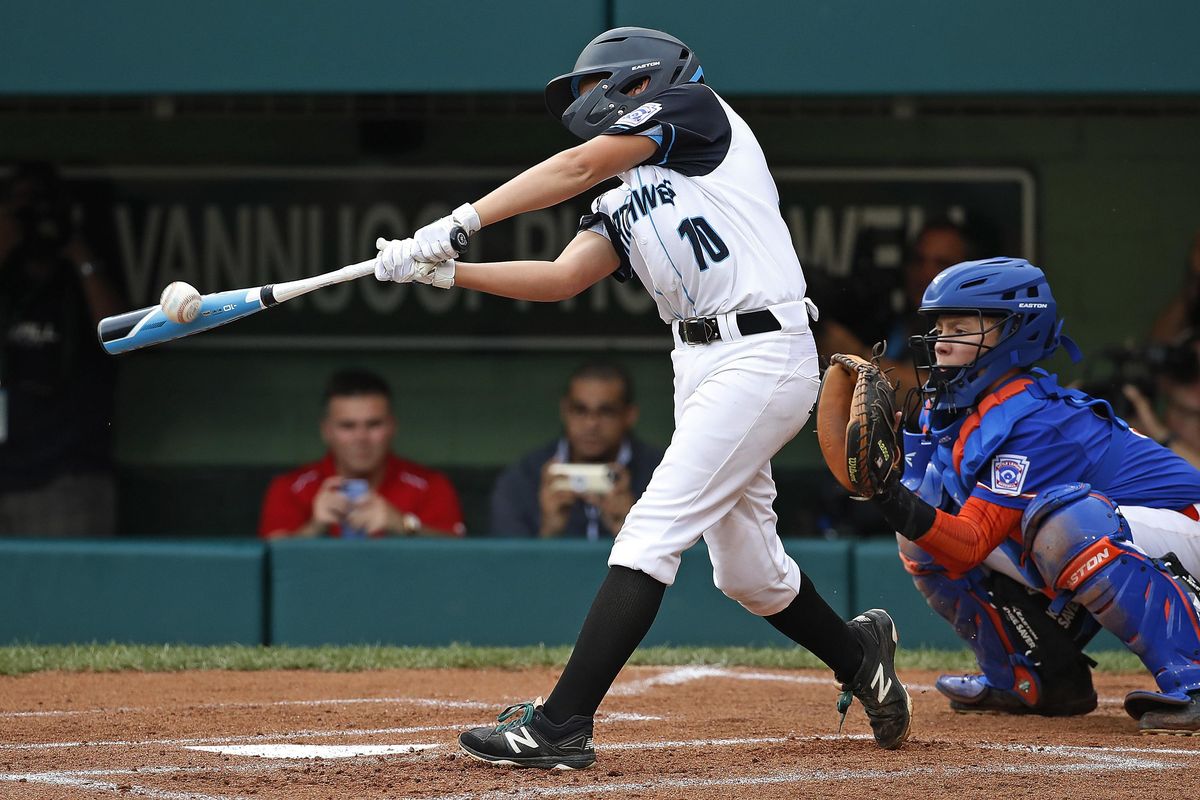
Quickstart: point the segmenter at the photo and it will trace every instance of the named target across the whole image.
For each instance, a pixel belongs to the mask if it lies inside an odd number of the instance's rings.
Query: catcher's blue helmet
[[[546,104],[551,114],[560,119],[567,128],[582,139],[589,140],[603,132],[625,113],[649,101],[667,88],[687,82],[702,82],[702,68],[694,53],[680,40],[661,31],[637,27],[621,27],[606,32],[593,39],[581,52],[573,70],[550,81],[545,90]],[[599,77],[601,81],[584,96],[579,95],[579,84],[586,77]],[[649,82],[645,90],[633,98],[628,95],[629,91],[648,76]]]
[[[1058,318],[1056,304],[1043,271],[1023,259],[1001,257],[960,263],[945,270],[935,277],[924,293],[919,312],[930,320],[930,333],[910,339],[918,368],[929,370],[929,377],[923,387],[925,393],[932,396],[934,410],[952,412],[972,406],[984,390],[1010,370],[1030,367],[1036,362],[1052,355],[1062,345],[1074,360],[1079,361],[1079,348],[1062,333],[1063,321]],[[978,336],[976,359],[962,366],[938,367],[934,348],[939,341],[963,342],[963,335],[939,335],[933,325],[938,317],[947,314],[978,315],[983,334],[997,329],[1001,332],[995,345],[985,346]],[[995,320],[985,325],[985,319]]]

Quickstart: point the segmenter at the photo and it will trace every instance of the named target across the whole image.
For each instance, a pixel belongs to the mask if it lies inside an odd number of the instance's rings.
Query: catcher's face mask
[[[943,309],[925,316],[932,321],[929,333],[911,337],[910,343],[917,369],[928,370],[928,378],[922,389],[928,395],[956,394],[955,390],[972,382],[988,359],[987,355],[1003,345],[1019,326],[1014,323],[1016,317],[1013,313],[987,314],[981,309]],[[965,406],[975,398],[956,398],[954,405]]]

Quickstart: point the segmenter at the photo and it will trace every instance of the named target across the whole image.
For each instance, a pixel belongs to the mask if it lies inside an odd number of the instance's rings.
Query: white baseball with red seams
[[[199,312],[201,304],[201,296],[196,288],[185,282],[178,281],[171,283],[166,286],[160,298],[160,302],[164,315],[173,322],[184,324],[189,323],[195,320]]]

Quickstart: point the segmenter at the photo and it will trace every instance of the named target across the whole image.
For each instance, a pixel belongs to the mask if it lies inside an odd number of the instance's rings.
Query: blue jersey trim
[[[661,165],[665,164],[669,157],[670,152],[676,140],[675,127],[668,122],[666,126],[670,128],[671,137],[661,160],[656,165]],[[658,141],[658,142],[661,147],[662,141],[661,136]]]

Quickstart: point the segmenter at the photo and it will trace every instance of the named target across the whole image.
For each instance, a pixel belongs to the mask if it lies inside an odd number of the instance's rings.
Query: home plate
[[[439,747],[439,744],[369,745],[339,745],[333,746],[315,745],[279,744],[265,745],[237,745],[189,746],[184,749],[242,756],[281,759],[311,759],[316,758],[329,759],[412,753]]]

